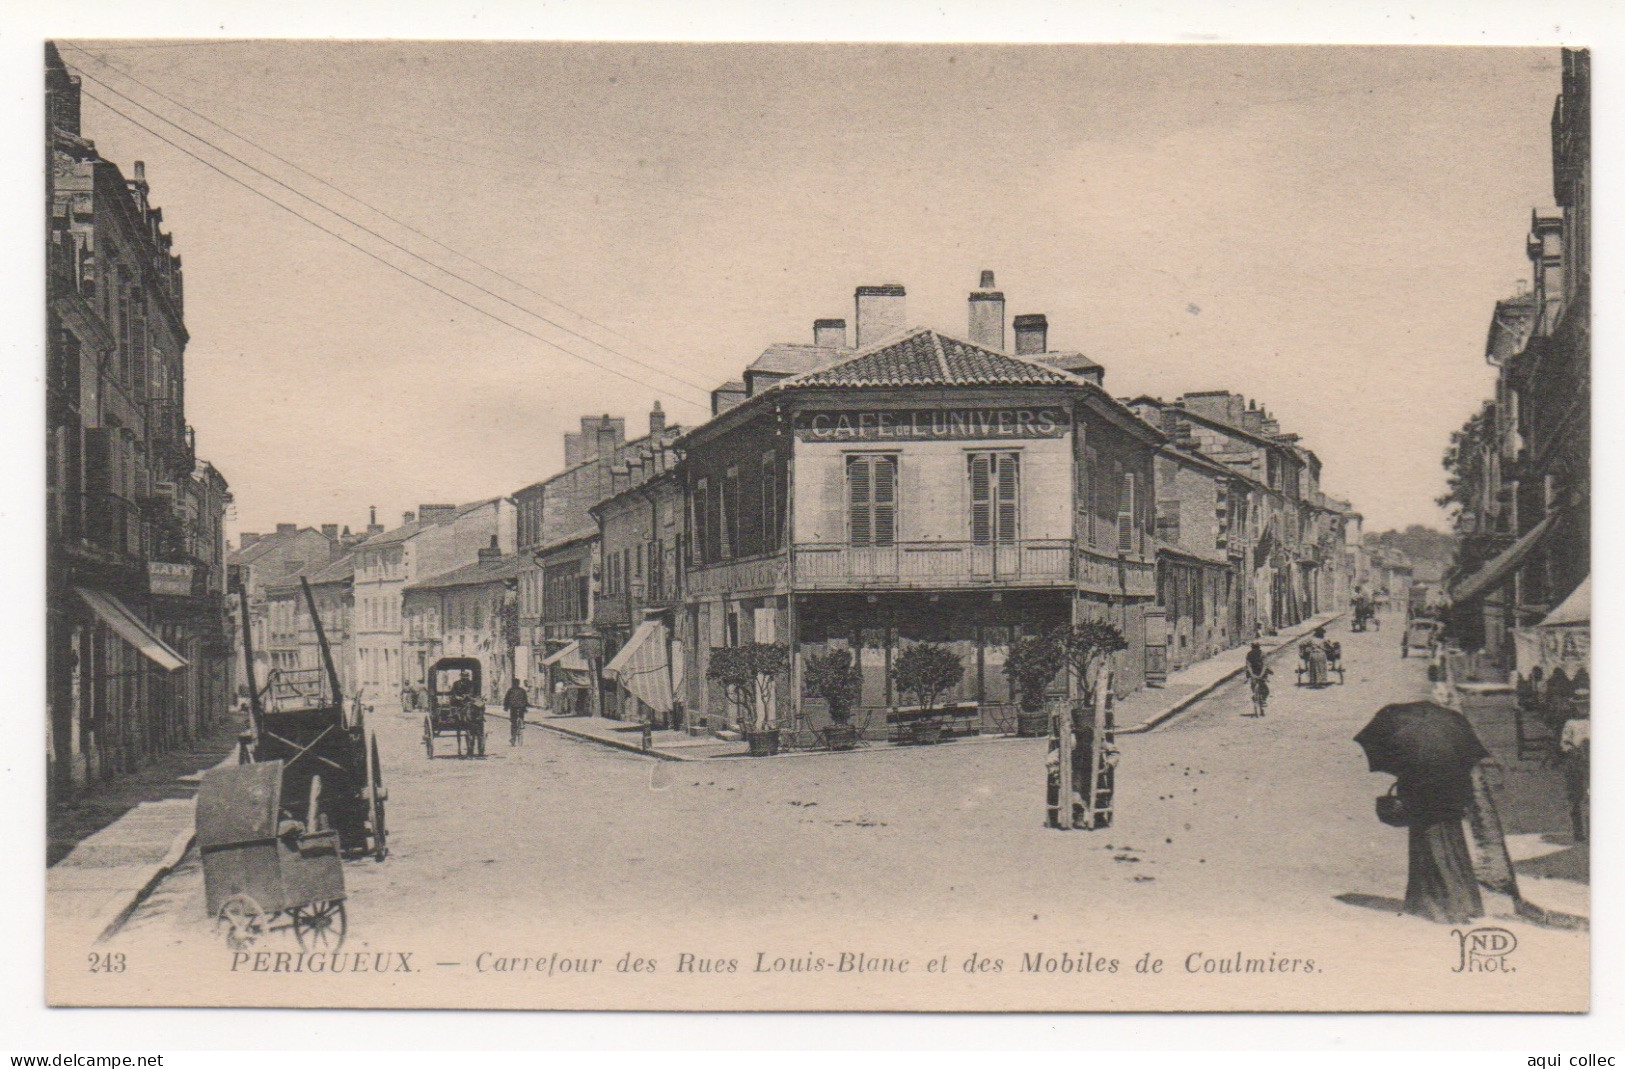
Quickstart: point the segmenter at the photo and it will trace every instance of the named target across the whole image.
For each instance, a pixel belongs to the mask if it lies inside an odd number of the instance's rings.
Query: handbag
[[[1375,800],[1376,815],[1381,822],[1387,825],[1397,827],[1406,827],[1409,823],[1409,815],[1406,811],[1403,801],[1397,792],[1397,781],[1385,794],[1378,796]]]

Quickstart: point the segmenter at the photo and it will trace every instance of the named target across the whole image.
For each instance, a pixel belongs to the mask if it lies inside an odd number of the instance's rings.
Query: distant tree
[[[1448,479],[1448,491],[1439,497],[1436,503],[1450,511],[1452,526],[1457,534],[1464,534],[1467,520],[1480,505],[1485,473],[1485,459],[1490,449],[1494,448],[1494,402],[1486,401],[1476,413],[1458,430],[1452,433],[1449,446],[1444,454],[1443,463]]]

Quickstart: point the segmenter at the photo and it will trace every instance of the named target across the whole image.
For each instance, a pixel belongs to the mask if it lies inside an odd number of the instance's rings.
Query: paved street
[[[1423,663],[1397,657],[1397,629],[1350,635],[1341,631],[1348,683],[1318,691],[1294,687],[1290,657],[1277,659],[1274,696],[1265,719],[1249,718],[1245,685],[1230,683],[1168,726],[1123,740],[1116,826],[1103,831],[1061,833],[1042,827],[1043,741],[1009,740],[752,761],[656,762],[532,727],[517,750],[495,729],[486,760],[424,759],[416,716],[384,715],[392,852],[387,862],[347,865],[352,948],[414,949],[428,966],[482,982],[470,959],[482,950],[590,947],[601,956],[643,946],[805,954],[835,934],[873,946],[997,947],[1007,954],[1042,947],[1120,955],[1157,948],[1182,970],[1190,953],[1266,952],[1334,961],[1330,976],[1357,983],[1363,947],[1383,945],[1376,973],[1413,966],[1447,979],[1456,961],[1450,929],[1396,914],[1405,881],[1405,834],[1377,823],[1371,805],[1388,778],[1369,774],[1352,736],[1380,704],[1426,693]],[[139,912],[114,944],[135,958],[221,960],[227,955],[205,916],[195,854]],[[1522,942],[1521,965],[1533,969],[1587,954],[1585,937],[1499,918]],[[558,986],[482,994],[483,1003],[535,1005],[572,997]],[[1308,979],[1248,995],[1284,1007],[1298,1005],[1329,981]],[[1495,1001],[1478,982],[1439,989],[1439,1003]],[[1197,1005],[1232,997],[1232,988],[1192,990]],[[1082,1005],[1075,990],[1057,1005]]]

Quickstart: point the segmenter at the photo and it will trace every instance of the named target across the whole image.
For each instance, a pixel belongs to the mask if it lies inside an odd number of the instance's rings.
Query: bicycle
[[[1269,695],[1268,677],[1272,673],[1266,668],[1262,673],[1256,674],[1249,672],[1248,677],[1253,711],[1250,715],[1257,717],[1264,717]]]

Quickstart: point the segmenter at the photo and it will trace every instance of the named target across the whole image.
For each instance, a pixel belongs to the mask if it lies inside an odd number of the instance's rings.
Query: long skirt
[[[1310,648],[1308,659],[1308,667],[1309,685],[1313,687],[1321,687],[1326,685],[1328,680],[1328,659],[1323,649]]]
[[[1408,880],[1404,907],[1406,912],[1438,922],[1461,924],[1485,915],[1464,833],[1461,817],[1454,818],[1410,827]]]

